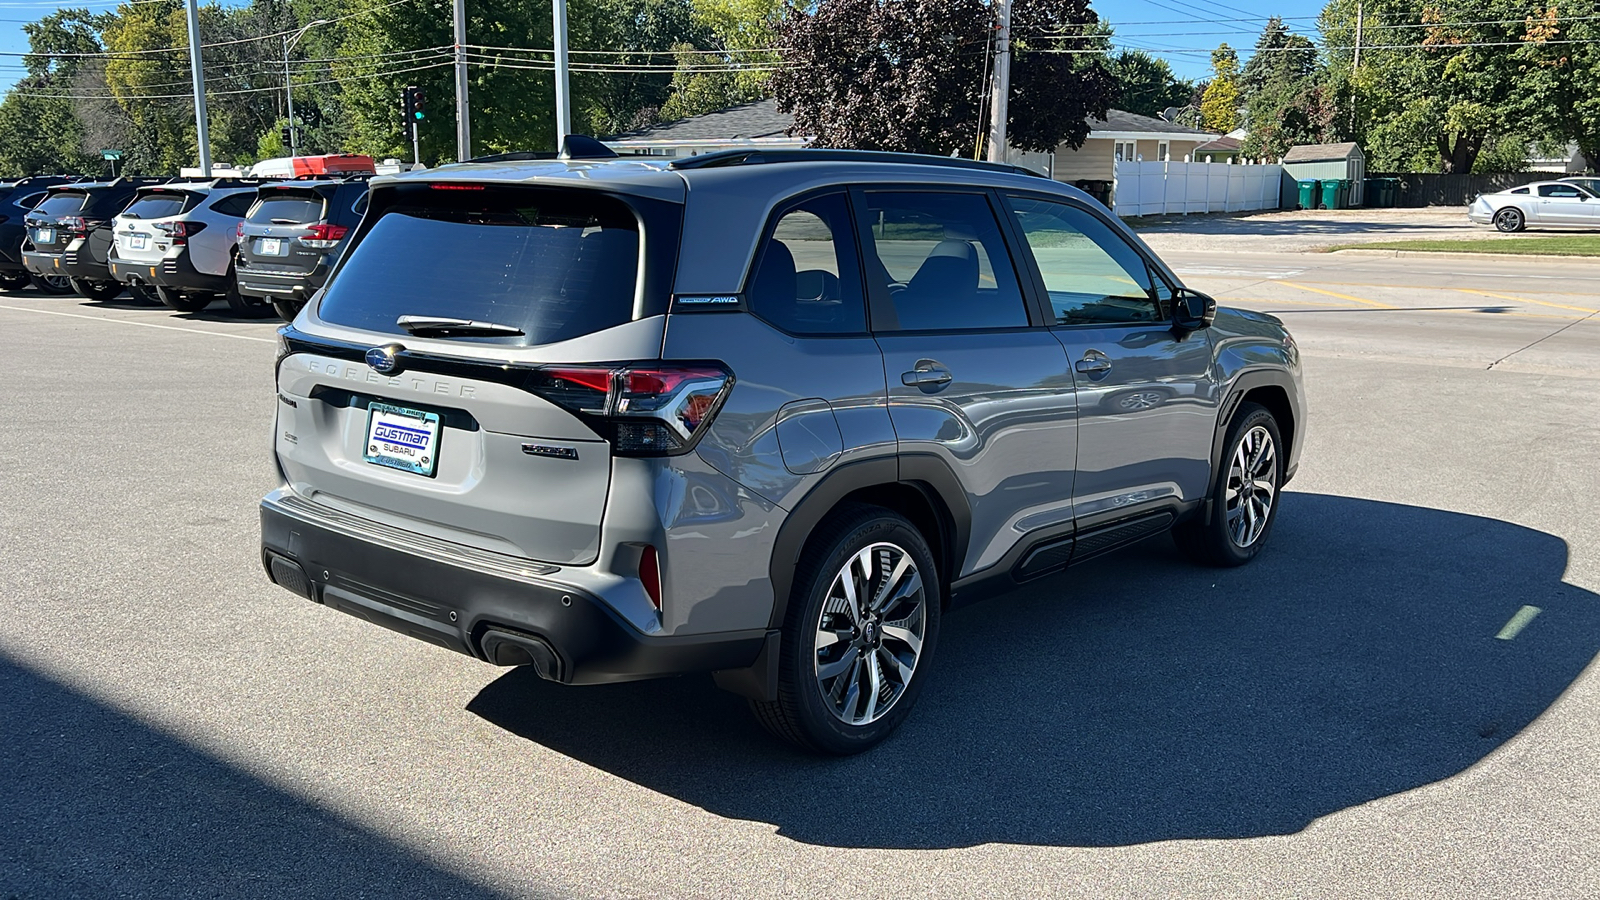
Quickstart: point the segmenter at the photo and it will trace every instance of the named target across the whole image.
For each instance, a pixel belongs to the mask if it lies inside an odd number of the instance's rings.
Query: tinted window
[[[301,224],[322,221],[324,204],[321,197],[313,194],[280,194],[274,193],[262,199],[249,215],[248,221],[259,224]]]
[[[325,321],[383,333],[405,334],[395,321],[402,315],[462,318],[514,326],[526,334],[509,338],[455,338],[465,340],[532,345],[566,340],[626,322],[632,318],[640,248],[639,226],[633,212],[619,201],[586,191],[525,190],[468,191],[441,191],[425,205],[389,207],[350,254],[331,283],[318,311]]]
[[[193,207],[194,201],[198,199],[198,195],[172,192],[163,192],[143,195],[134,200],[121,214],[127,218],[142,219],[161,219],[175,216]]]
[[[34,208],[45,196],[45,192],[37,192],[23,197],[14,201],[15,205],[21,208],[28,209]]]
[[[1524,187],[1525,188],[1518,188],[1511,191],[1511,193],[1516,194],[1522,194],[1524,195],[1529,194],[1529,189]]]
[[[81,192],[63,192],[51,195],[38,206],[35,211],[43,215],[58,216],[72,215],[81,211],[88,195]]]
[[[212,204],[210,208],[223,215],[244,218],[255,198],[252,193],[235,193],[219,200]]]
[[[994,214],[985,196],[979,194],[867,192],[865,216],[870,232],[867,279],[888,292],[901,331],[996,328],[1026,326],[1028,320],[1021,293]]]
[[[1576,197],[1580,196],[1582,192],[1574,186],[1570,185],[1550,184],[1552,185],[1541,185],[1538,189],[1540,197]]]
[[[795,334],[865,333],[865,309],[848,205],[842,193],[806,200],[781,213],[758,255],[748,291],[749,305],[755,314],[778,327]]]
[[[1166,317],[1154,290],[1158,280],[1152,278],[1145,259],[1101,220],[1085,210],[1070,204],[1014,196],[1007,200],[1016,215],[1038,267],[1059,324],[1088,324],[1149,322]]]

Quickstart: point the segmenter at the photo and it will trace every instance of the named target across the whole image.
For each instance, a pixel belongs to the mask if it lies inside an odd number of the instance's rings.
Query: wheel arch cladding
[[[1244,403],[1254,403],[1265,408],[1273,415],[1284,443],[1283,456],[1285,460],[1291,460],[1297,432],[1296,408],[1290,388],[1292,375],[1278,370],[1255,370],[1239,376],[1222,407],[1213,438],[1211,478],[1207,487],[1206,498],[1211,496],[1223,466],[1223,457],[1228,430]]]
[[[1251,388],[1244,393],[1241,402],[1255,403],[1267,409],[1273,416],[1277,423],[1284,446],[1284,458],[1288,459],[1295,444],[1296,425],[1293,408],[1286,391],[1283,387],[1274,384]]]

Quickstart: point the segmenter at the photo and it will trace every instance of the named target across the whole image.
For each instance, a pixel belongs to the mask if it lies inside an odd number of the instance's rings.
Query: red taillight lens
[[[716,413],[734,383],[731,373],[719,365],[642,364],[610,367],[588,366],[547,366],[533,372],[526,385],[529,390],[565,408],[584,415],[612,444],[613,453],[629,456],[672,455],[688,451]]]
[[[297,239],[302,245],[316,249],[333,249],[346,236],[349,230],[347,227],[328,223],[320,223],[309,227],[308,233]]]
[[[245,222],[242,220],[238,222],[236,229],[236,240],[243,240],[244,236],[244,228]]]
[[[154,223],[153,227],[168,236],[174,245],[184,245],[188,239],[206,228],[207,223],[201,222],[177,221],[175,222],[160,222]]]
[[[654,607],[659,611],[662,607],[662,583],[658,555],[655,547],[646,545],[643,550],[639,566],[639,577]]]
[[[83,237],[87,236],[89,226],[87,222],[83,217],[69,216],[58,219],[58,226],[70,232],[76,237]]]

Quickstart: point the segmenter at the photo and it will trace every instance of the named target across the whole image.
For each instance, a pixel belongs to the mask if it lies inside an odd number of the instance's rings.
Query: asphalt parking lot
[[[799,757],[768,739],[735,699],[698,678],[596,688],[563,688],[421,644],[308,603],[268,583],[258,564],[255,502],[270,485],[272,323],[20,293],[0,296],[0,470],[6,474],[0,524],[0,897],[357,897],[1600,897],[1600,672],[1600,401],[1600,266],[1563,260],[1430,260],[1250,252],[1218,253],[1162,250],[1193,287],[1286,319],[1305,353],[1311,416],[1303,459],[1266,553],[1243,570],[1195,570],[1160,538],[949,616],[926,694],[906,727],[877,751],[844,761]]]

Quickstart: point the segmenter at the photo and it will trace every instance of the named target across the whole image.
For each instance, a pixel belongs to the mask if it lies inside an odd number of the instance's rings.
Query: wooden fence
[[[1398,207],[1465,206],[1471,203],[1478,194],[1496,192],[1538,181],[1554,180],[1562,177],[1560,173],[1538,172],[1518,172],[1480,175],[1464,174],[1400,173],[1370,173],[1368,177],[1398,179],[1400,183]]]

